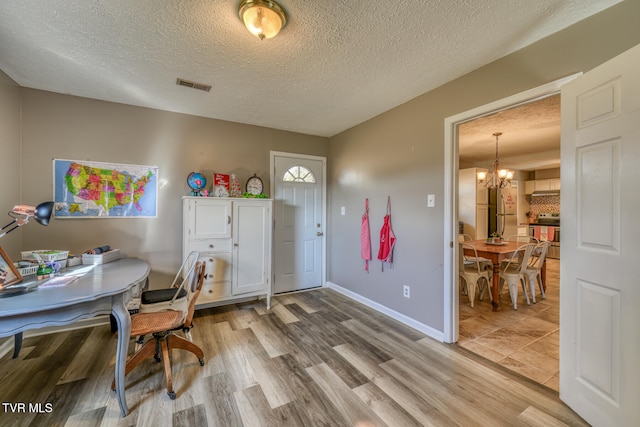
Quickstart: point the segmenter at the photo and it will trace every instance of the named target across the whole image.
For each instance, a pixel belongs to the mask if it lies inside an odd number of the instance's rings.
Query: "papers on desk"
[[[56,276],[47,280],[43,283],[38,286],[39,288],[56,287],[65,286],[74,282],[78,279],[78,276],[72,275],[66,275],[62,276]]]

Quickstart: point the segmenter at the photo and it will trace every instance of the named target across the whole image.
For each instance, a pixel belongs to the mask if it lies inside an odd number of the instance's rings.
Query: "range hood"
[[[545,190],[541,191],[534,191],[531,195],[532,197],[539,196],[559,196],[560,194],[560,190]]]

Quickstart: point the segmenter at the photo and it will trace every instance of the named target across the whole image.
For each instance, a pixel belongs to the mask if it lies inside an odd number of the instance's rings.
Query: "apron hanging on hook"
[[[378,255],[378,259],[382,261],[382,271],[384,271],[384,262],[388,262],[392,267],[393,259],[393,251],[396,239],[391,226],[390,201],[390,196],[388,196],[387,209],[387,214],[385,215],[383,225],[380,232],[380,245]]]
[[[371,253],[371,241],[370,236],[369,215],[369,204],[368,197],[365,201],[365,212],[362,216],[361,229],[361,256],[365,261],[365,270],[369,273],[369,262],[372,258]]]

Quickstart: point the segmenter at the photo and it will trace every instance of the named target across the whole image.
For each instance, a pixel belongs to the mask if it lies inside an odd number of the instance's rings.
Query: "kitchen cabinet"
[[[543,179],[527,181],[525,183],[525,194],[530,196],[534,192],[560,190],[560,178],[554,178],[552,179]]]
[[[530,181],[525,181],[525,195],[531,195],[535,190],[535,181],[533,180],[528,180]]]
[[[458,183],[458,209],[459,221],[463,221],[463,233],[468,235],[475,240],[487,238],[488,226],[488,189],[483,184],[479,184],[477,180],[477,173],[481,171],[487,172],[487,169],[475,168],[467,168],[459,170]]]
[[[200,261],[205,262],[205,280],[195,308],[201,308],[231,303],[240,299],[265,296],[269,307],[271,294],[272,200],[193,197],[183,197],[183,258],[192,250],[200,251]]]
[[[548,179],[544,179],[540,180],[535,180],[535,184],[534,189],[535,192],[544,191],[549,191],[550,189],[550,180]]]

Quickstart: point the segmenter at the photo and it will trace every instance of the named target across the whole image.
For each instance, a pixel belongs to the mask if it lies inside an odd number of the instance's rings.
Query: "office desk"
[[[128,412],[124,391],[125,366],[128,350],[130,327],[130,317],[126,304],[131,296],[131,289],[138,283],[146,279],[150,270],[147,261],[133,258],[128,258],[101,265],[83,265],[63,270],[60,275],[79,275],[78,280],[65,286],[48,288],[40,287],[30,292],[6,298],[0,298],[0,337],[4,337],[19,334],[27,330],[53,326],[61,326],[70,324],[82,319],[103,315],[113,314],[118,326],[118,337],[115,369],[116,391],[122,416],[126,416]],[[35,279],[19,284],[25,286],[34,285]]]

